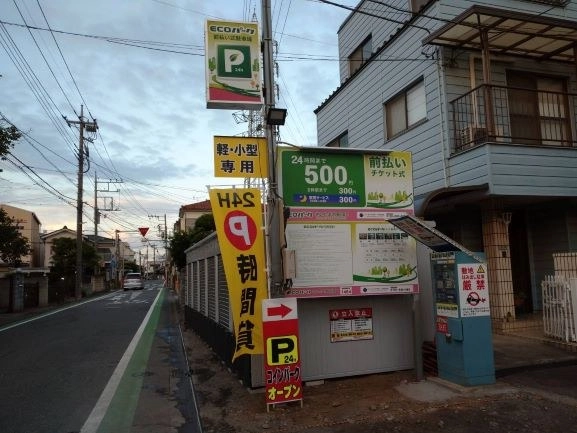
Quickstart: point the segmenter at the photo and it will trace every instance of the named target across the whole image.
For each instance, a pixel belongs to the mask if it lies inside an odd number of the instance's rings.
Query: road
[[[83,302],[16,324],[0,328],[0,431],[10,433],[110,433],[145,431],[152,424],[167,424],[166,419],[159,422],[158,418],[169,414],[182,432],[195,432],[198,424],[190,404],[194,401],[180,339],[175,297],[157,281],[147,281],[144,291],[114,292],[105,296]],[[172,425],[163,425],[150,431],[171,431]],[[150,417],[153,406],[157,417]]]

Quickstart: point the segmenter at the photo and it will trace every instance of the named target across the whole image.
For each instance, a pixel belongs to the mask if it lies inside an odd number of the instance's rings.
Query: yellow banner
[[[209,193],[229,292],[229,301],[232,314],[236,345],[233,361],[239,356],[245,354],[263,354],[262,327],[262,300],[267,298],[267,288],[265,250],[261,197],[259,189],[250,188],[236,188],[234,189],[211,189]]]
[[[214,136],[214,177],[221,177],[252,178],[268,178],[268,159],[266,138],[260,137],[244,137],[222,136]]]

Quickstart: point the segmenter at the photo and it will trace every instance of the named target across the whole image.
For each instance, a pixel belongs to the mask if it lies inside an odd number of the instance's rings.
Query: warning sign
[[[485,263],[473,263],[469,264],[458,264],[459,293],[461,317],[471,317],[490,316],[489,293],[488,284],[487,267]]]
[[[331,337],[331,342],[335,342],[356,340],[373,339],[372,308],[357,308],[334,310],[329,310]]]

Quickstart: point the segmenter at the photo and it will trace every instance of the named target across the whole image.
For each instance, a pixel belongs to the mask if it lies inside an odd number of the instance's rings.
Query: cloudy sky
[[[0,161],[0,202],[33,211],[41,221],[43,230],[52,231],[65,225],[76,230],[77,163],[78,129],[64,120],[77,121],[83,104],[86,120],[97,119],[98,133],[88,145],[89,157],[84,182],[84,233],[93,234],[95,178],[98,186],[98,207],[103,211],[98,233],[113,238],[115,229],[122,230],[121,237],[137,249],[141,243],[139,233],[129,233],[139,227],[151,227],[148,238],[155,240],[166,215],[169,234],[182,205],[208,199],[207,186],[242,184],[242,179],[213,178],[213,135],[241,135],[249,126],[238,120],[240,111],[206,109],[204,66],[204,27],[206,19],[251,20],[254,12],[261,23],[260,0],[2,0],[0,6],[0,115],[25,133],[7,160]],[[337,30],[350,11],[313,0],[272,0],[272,18],[274,38],[278,44],[277,54],[279,95],[276,106],[288,108],[288,122],[281,129],[281,140],[298,145],[316,145],[316,123],[313,111],[338,87]],[[358,0],[339,0],[340,5],[355,6]]]

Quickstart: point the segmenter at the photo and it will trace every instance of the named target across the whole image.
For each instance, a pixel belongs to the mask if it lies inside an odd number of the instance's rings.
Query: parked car
[[[135,289],[141,289],[141,291],[144,287],[144,282],[142,277],[140,273],[128,273],[124,276],[123,281],[123,288],[124,290]]]

